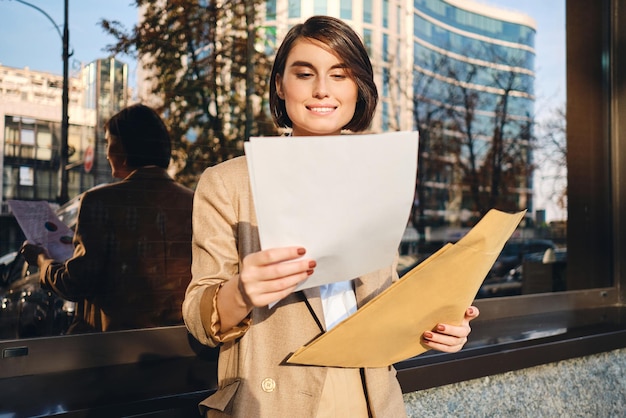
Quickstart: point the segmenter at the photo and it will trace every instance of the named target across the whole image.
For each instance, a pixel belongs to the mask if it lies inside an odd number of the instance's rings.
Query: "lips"
[[[307,106],[307,109],[313,112],[321,114],[327,114],[332,112],[337,108],[333,106]]]

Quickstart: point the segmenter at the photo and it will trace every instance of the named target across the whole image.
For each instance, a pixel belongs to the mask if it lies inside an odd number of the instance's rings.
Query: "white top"
[[[320,291],[325,319],[326,329],[328,331],[345,319],[357,311],[356,296],[353,287],[352,280],[348,280],[324,285],[320,286]]]

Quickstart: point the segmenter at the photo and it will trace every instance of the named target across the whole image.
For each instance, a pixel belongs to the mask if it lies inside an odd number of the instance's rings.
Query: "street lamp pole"
[[[37,6],[22,0],[13,0],[19,3],[23,4],[32,8],[43,14],[53,25],[61,38],[63,46],[63,51],[62,55],[63,63],[62,109],[61,126],[61,139],[60,156],[59,179],[59,192],[57,198],[58,204],[63,204],[69,200],[68,187],[68,170],[67,168],[69,156],[68,138],[69,124],[68,108],[69,104],[69,57],[73,54],[69,50],[68,6],[68,0],[64,0],[64,26],[62,34],[59,27],[49,14]]]
[[[64,0],[64,26],[62,39],[63,45],[63,81],[62,104],[61,139],[60,174],[60,180],[58,201],[59,205],[65,203],[69,200],[68,185],[69,170],[67,168],[69,156],[68,147],[69,115],[68,116],[69,96],[69,39],[68,16],[68,0]]]

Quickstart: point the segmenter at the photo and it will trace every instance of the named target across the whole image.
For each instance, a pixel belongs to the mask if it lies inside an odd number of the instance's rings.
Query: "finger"
[[[423,338],[428,345],[442,351],[458,351],[467,341],[467,336],[469,333],[469,328],[448,326],[440,324],[436,327],[434,331],[428,331],[423,334]]]
[[[264,306],[282,299],[292,293],[302,281],[303,281],[310,275],[312,271],[306,271],[300,273],[276,279],[246,283],[240,282],[241,285],[240,290],[246,302],[254,306]]]
[[[269,281],[288,277],[311,271],[317,266],[315,260],[305,259],[300,260],[283,262],[278,264],[262,265],[255,265],[250,263],[249,260],[244,260],[244,265],[241,274],[241,280],[245,283],[249,283],[261,281]]]
[[[272,293],[281,292],[287,289],[294,288],[311,275],[314,269],[300,269],[289,274],[283,274],[279,276],[271,275],[271,278],[264,280],[258,280],[254,282],[259,290],[259,293]],[[273,266],[271,269],[274,270]]]
[[[260,251],[247,255],[244,260],[247,260],[249,264],[259,266],[270,265],[297,259],[306,254],[306,249],[302,247],[293,246],[291,247],[286,247],[274,248]]]
[[[437,334],[451,336],[449,337],[460,338],[467,337],[471,331],[471,327],[469,326],[469,322],[464,320],[462,325],[458,326],[451,325],[447,324],[438,324],[433,331]]]
[[[462,349],[467,341],[466,337],[460,339],[430,332],[426,332],[423,337],[424,343],[429,347],[436,350],[449,353],[456,352]]]
[[[472,320],[478,317],[480,313],[480,312],[478,308],[474,306],[470,306],[466,311],[465,316],[466,319],[471,320]]]

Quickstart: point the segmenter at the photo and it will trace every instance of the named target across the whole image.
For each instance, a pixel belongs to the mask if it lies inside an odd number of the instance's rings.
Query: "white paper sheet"
[[[260,240],[262,249],[296,245],[306,248],[306,256],[316,260],[317,266],[313,275],[299,286],[297,290],[354,278],[390,265],[393,261],[407,223],[414,196],[417,166],[418,132],[393,132],[383,134],[304,137],[255,137],[245,144],[251,185],[259,227]]]
[[[8,203],[28,242],[42,246],[46,248],[52,258],[58,261],[65,261],[73,255],[74,248],[72,243],[73,231],[60,220],[53,211],[48,202],[44,201],[31,201],[9,200]]]

